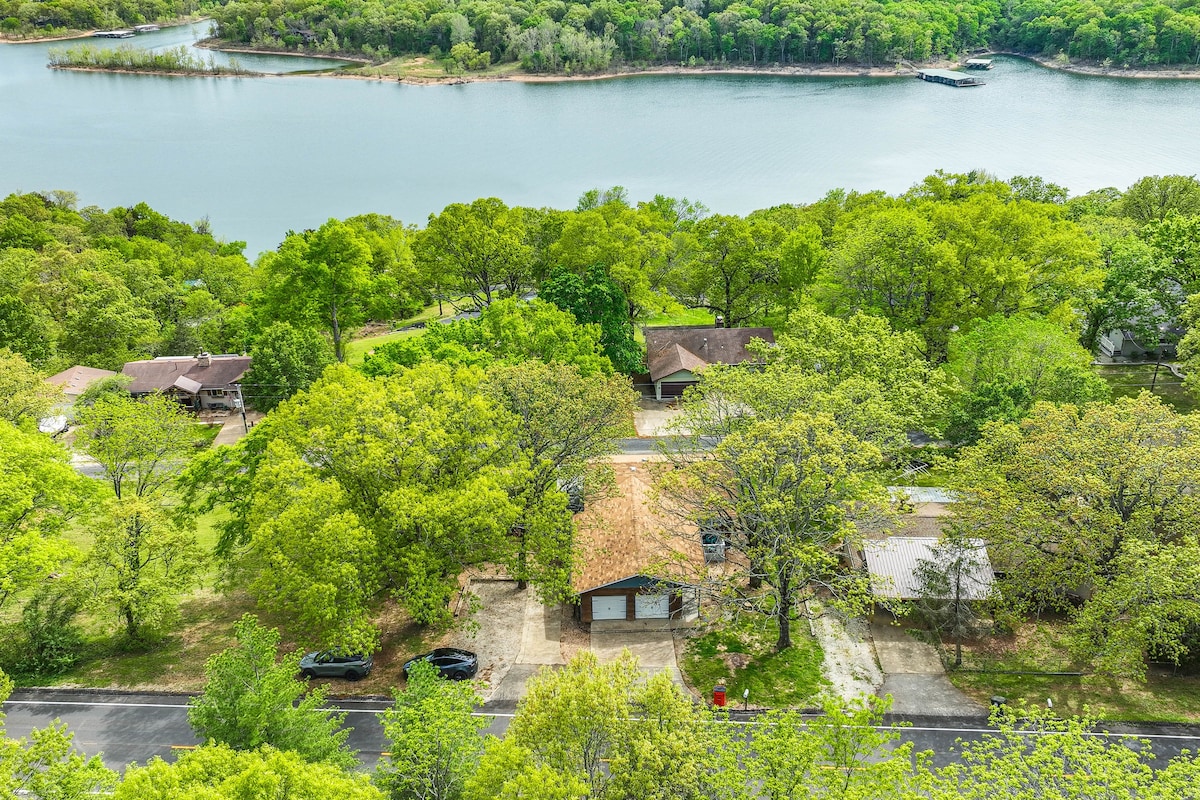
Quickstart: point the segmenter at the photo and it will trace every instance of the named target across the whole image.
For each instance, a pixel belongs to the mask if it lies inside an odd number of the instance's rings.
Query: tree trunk
[[[332,326],[331,327],[332,338],[334,346],[336,360],[340,363],[344,363],[345,359],[340,328],[337,313],[336,307],[333,307],[331,317]]]

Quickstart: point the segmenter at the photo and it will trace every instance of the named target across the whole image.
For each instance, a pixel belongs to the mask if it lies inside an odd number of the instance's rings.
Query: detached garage
[[[699,612],[698,585],[708,574],[698,530],[672,531],[669,521],[656,514],[652,476],[658,461],[639,456],[616,456],[612,460],[617,491],[590,504],[576,516],[579,551],[572,583],[578,597],[577,616],[583,623],[653,621],[674,625],[695,620]]]
[[[692,586],[657,580],[648,576],[638,575],[591,589],[580,593],[580,619],[584,622],[611,620],[681,620],[694,618],[696,609],[695,598],[696,590]]]

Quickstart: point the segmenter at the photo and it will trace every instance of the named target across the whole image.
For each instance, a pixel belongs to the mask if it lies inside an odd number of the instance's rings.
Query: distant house
[[[650,502],[653,492],[651,466],[644,461],[633,457],[614,457],[614,467],[618,493],[589,504],[586,512],[577,515],[580,556],[571,581],[578,598],[577,615],[582,622],[611,624],[624,622],[659,621],[667,626],[693,621],[699,614],[699,595],[696,585],[708,571],[698,531],[673,533],[669,522],[658,515]]]
[[[647,366],[657,400],[679,397],[687,387],[697,384],[702,369],[712,364],[735,365],[759,360],[747,347],[755,338],[774,344],[774,332],[769,328],[733,328],[702,326],[668,326],[643,328],[647,350]]]
[[[117,375],[112,371],[77,365],[45,379],[47,384],[60,388],[63,396],[63,401],[55,405],[51,414],[39,421],[39,430],[45,433],[55,434],[67,430],[71,417],[71,410],[76,400],[93,384],[108,377]]]
[[[196,356],[168,356],[145,361],[138,361],[126,363],[121,373],[134,379],[127,390],[136,397],[158,392],[172,396],[185,406],[195,411],[214,409],[234,409],[239,407],[240,391],[238,384],[250,367],[250,356],[200,354]]]
[[[1162,327],[1158,342],[1147,342],[1140,340],[1130,330],[1113,330],[1101,335],[1098,344],[1099,352],[1105,357],[1116,360],[1133,360],[1152,359],[1161,354],[1164,359],[1175,357],[1177,343],[1183,332],[1182,329]]]
[[[68,402],[72,403],[92,385],[99,381],[118,374],[112,371],[76,365],[47,378],[46,382],[61,389]]]

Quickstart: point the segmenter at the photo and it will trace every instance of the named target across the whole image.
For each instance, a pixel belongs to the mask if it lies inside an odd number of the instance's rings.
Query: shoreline
[[[351,56],[343,56],[282,50],[275,50],[236,46],[221,43],[218,39],[210,37],[196,41],[193,46],[198,48],[232,54],[243,53],[247,54],[294,57],[337,61],[366,66],[373,64],[370,59]]]
[[[140,70],[94,66],[54,65],[48,64],[47,69],[69,71],[152,76],[223,78],[236,78],[279,77],[277,73],[243,72],[211,72],[172,70]]]
[[[36,38],[12,39],[0,36],[0,44],[12,44],[16,45],[29,44],[36,44],[63,41],[69,41],[92,38],[97,29],[92,29],[61,36]],[[193,18],[185,18],[166,23],[158,23],[160,30],[194,24],[211,18],[203,17]]]
[[[1129,80],[1193,80],[1200,79],[1200,67],[1151,69],[1146,67],[1129,69],[1106,67],[1098,64],[1078,63],[1058,63],[1051,58],[1004,51],[997,51],[987,54],[1024,59],[1045,68],[1078,75]]]

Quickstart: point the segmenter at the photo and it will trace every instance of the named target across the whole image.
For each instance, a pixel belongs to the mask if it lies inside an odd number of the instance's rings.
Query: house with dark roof
[[[707,326],[666,326],[643,328],[647,351],[647,365],[657,400],[679,397],[687,387],[697,384],[701,370],[712,364],[733,365],[760,361],[759,357],[747,349],[751,342],[757,339],[773,345],[775,338],[771,328],[731,328]]]
[[[185,406],[195,411],[215,409],[229,410],[240,407],[240,388],[238,384],[250,367],[250,356],[200,354],[193,356],[167,356],[144,361],[128,362],[121,373],[134,379],[127,390],[136,397],[158,392],[172,396]]]

